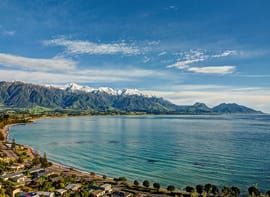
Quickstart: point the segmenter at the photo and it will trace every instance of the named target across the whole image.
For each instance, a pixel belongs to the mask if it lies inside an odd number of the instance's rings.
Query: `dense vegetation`
[[[189,106],[179,106],[161,98],[153,97],[149,97],[141,95],[114,95],[103,92],[91,92],[75,91],[77,92],[68,91],[56,88],[37,85],[20,82],[0,82],[0,109],[14,108],[22,110],[32,110],[29,112],[39,112],[37,111],[52,113],[70,113],[75,115],[82,114],[107,114],[114,113],[118,114],[133,113],[162,114],[194,114],[229,113],[262,113],[246,107],[235,104],[222,104],[213,108],[209,108],[204,103],[199,103]]]

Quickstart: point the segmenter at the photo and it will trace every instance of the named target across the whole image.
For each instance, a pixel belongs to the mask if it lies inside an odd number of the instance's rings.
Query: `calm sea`
[[[154,182],[160,182],[163,187],[173,183],[178,189],[190,185],[212,183],[221,187],[234,185],[240,187],[243,192],[247,191],[248,186],[256,184],[263,191],[270,189],[270,115],[198,115],[194,116],[190,115],[172,116],[106,116],[45,119],[32,124],[13,126],[10,132],[10,139],[15,138],[18,143],[30,145],[41,153],[45,151],[51,160],[81,169],[114,177],[125,176],[131,181],[135,179],[140,181],[147,180]]]

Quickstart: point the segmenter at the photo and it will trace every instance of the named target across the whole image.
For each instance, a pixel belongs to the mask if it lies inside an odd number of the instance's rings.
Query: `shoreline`
[[[48,157],[48,161],[52,163],[53,164],[52,166],[47,168],[48,169],[54,170],[58,172],[64,172],[64,174],[69,176],[74,174],[76,175],[80,178],[84,178],[88,179],[89,178],[93,180],[100,181],[114,182],[114,178],[119,178],[116,176],[107,176],[107,174],[97,173],[94,171],[90,171],[78,168],[71,165],[67,165],[67,164],[51,160]],[[47,117],[33,118],[29,119],[29,122],[23,123],[14,123],[5,125],[4,127],[0,129],[1,131],[6,133],[6,139],[1,143],[3,143],[7,142],[9,143],[12,142],[7,140],[11,140],[13,139],[9,139],[9,137],[8,133],[13,126],[21,125],[25,125],[30,123],[34,123],[41,120],[46,119],[53,119],[57,118],[57,119],[61,118],[66,119],[66,118],[81,117],[96,117],[94,116],[88,116],[83,115],[85,116],[55,116],[57,117],[51,116]],[[36,150],[32,147],[28,145],[23,144],[19,144],[21,145],[28,148],[32,151],[32,153],[42,156],[39,151]],[[127,183],[132,185],[133,183],[128,180],[127,179]],[[181,193],[185,192],[183,191],[185,190],[181,189]],[[103,176],[106,176],[106,179],[103,179]],[[160,189],[165,189],[166,191],[165,187]],[[123,116],[121,115],[115,115],[118,116]],[[118,174],[119,177],[122,176]],[[102,115],[105,116],[109,116],[107,115]]]
[[[104,175],[100,174],[97,173],[92,171],[92,172],[80,169],[78,167],[70,166],[66,164],[63,164],[63,163],[51,160],[48,157],[48,161],[52,163],[52,166],[48,167],[48,169],[54,169],[57,171],[66,172],[71,174],[75,174],[81,177],[89,178],[102,179]],[[9,137],[9,132],[12,126],[22,125],[34,123],[37,121],[43,120],[44,119],[63,118],[67,118],[70,116],[57,116],[55,117],[47,117],[33,118],[29,119],[29,122],[23,123],[14,123],[5,125],[1,130],[0,128],[0,132],[3,132],[4,136],[5,139],[1,142],[4,143],[11,143]],[[28,145],[23,144],[19,144],[27,148],[31,151],[32,156],[34,156],[36,154],[41,155],[39,151]],[[112,180],[115,178],[105,175],[107,180]]]

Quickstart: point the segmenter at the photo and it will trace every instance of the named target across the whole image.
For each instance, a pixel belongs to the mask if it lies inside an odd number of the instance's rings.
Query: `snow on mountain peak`
[[[123,90],[122,91],[122,95],[134,95],[143,96],[144,94],[137,89],[125,89]]]
[[[67,91],[74,92],[79,91],[88,92],[92,92],[94,89],[90,87],[86,86],[82,86],[75,83],[70,83],[65,85],[65,90]]]
[[[48,87],[49,86],[59,88],[67,91],[68,92],[78,92],[78,91],[90,93],[106,93],[110,95],[117,96],[129,96],[134,95],[141,96],[152,97],[152,95],[147,94],[138,90],[139,89],[128,89],[116,90],[112,88],[108,87],[104,87],[94,88],[87,86],[82,86],[78,84],[74,83],[69,83],[63,86],[57,85],[44,85]]]

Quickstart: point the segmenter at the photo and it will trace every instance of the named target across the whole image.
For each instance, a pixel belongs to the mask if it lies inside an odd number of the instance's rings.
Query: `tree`
[[[223,195],[223,196],[227,196],[230,195],[230,188],[224,186],[221,191]]]
[[[17,162],[19,163],[23,163],[24,161],[22,157],[20,156],[19,155]]]
[[[206,184],[204,188],[206,189],[204,190],[208,193],[207,194],[211,193],[212,189],[212,185],[209,183],[207,184]]]
[[[203,193],[204,187],[203,185],[196,185],[196,189],[197,193],[199,193],[201,195]]]
[[[212,185],[211,190],[212,194],[216,195],[217,194],[219,193],[219,190],[217,186],[216,185]]]
[[[40,158],[41,162],[40,160],[41,164],[41,167],[44,168],[48,167],[49,165],[46,155],[46,152],[44,152],[43,157],[44,158]]]
[[[16,143],[14,137],[12,140],[11,149],[15,150],[16,146]]]
[[[259,196],[260,192],[257,187],[253,186],[252,186],[248,188],[248,191],[251,196]]]
[[[185,190],[190,193],[194,191],[194,188],[191,186],[186,186]]]
[[[137,189],[139,185],[139,182],[136,180],[135,179],[133,183],[136,187]]]
[[[127,181],[126,177],[122,176],[123,177],[119,177],[119,181],[125,182],[126,181]]]
[[[268,197],[270,197],[270,191],[269,189],[266,193],[267,196],[268,194]]]
[[[173,185],[168,185],[167,190],[171,192],[173,192],[175,190],[175,186]]]
[[[143,181],[143,186],[148,188],[150,186],[150,182],[148,180],[144,180],[146,181]]]
[[[156,190],[157,188],[157,192],[158,192],[161,186],[160,187],[160,183],[154,183],[153,186]]]
[[[32,163],[33,165],[37,165],[40,164],[41,159],[39,155],[40,154],[34,154],[34,159],[33,157]]]
[[[240,195],[240,189],[238,187],[232,186],[231,189],[232,196],[237,197]]]

